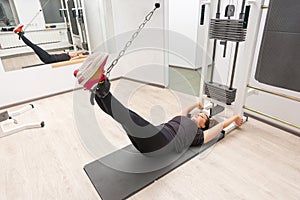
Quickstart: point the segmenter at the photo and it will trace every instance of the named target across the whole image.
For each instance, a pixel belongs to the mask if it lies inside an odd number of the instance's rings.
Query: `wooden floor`
[[[209,150],[191,160],[130,198],[134,200],[161,199],[165,200],[222,199],[253,199],[257,200],[276,199],[285,200],[300,199],[300,138],[250,118],[242,127],[233,131],[223,140]],[[82,100],[75,95],[85,91],[76,91],[33,102],[35,108],[17,118],[20,124],[44,120],[47,125],[43,128],[27,130],[9,136],[0,138],[0,200],[7,200],[95,200],[101,199],[83,170],[84,165],[96,159],[97,155],[86,140],[80,124],[75,119],[85,118],[78,112],[74,112],[74,107],[81,106]],[[155,123],[163,122],[180,111],[181,107],[187,105],[191,98],[166,89],[143,85],[124,80],[114,81],[112,91],[128,106]],[[119,126],[108,117],[96,106],[88,106],[82,106],[83,110],[91,110],[96,114],[90,118],[96,119],[101,130],[105,130],[106,137],[117,149],[130,143]],[[7,109],[12,111],[23,106],[22,105]],[[88,103],[88,95],[86,91],[86,99]],[[87,123],[85,128],[89,128]]]

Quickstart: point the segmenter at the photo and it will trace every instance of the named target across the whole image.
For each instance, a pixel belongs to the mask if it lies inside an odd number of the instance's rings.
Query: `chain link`
[[[126,51],[131,45],[133,41],[134,41],[141,31],[144,28],[148,21],[150,21],[152,17],[154,12],[157,8],[155,7],[151,12],[147,14],[143,22],[133,34],[131,37],[131,39],[127,42],[123,48],[119,53],[117,57],[113,60],[111,64],[108,68],[106,74],[107,77],[109,77],[110,73],[113,68],[118,62],[121,57],[124,56],[124,55]]]

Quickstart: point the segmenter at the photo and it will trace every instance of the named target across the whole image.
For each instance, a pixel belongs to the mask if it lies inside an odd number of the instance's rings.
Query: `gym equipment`
[[[201,13],[200,17],[201,15],[200,20],[200,25],[204,25],[205,11],[205,5],[202,5],[201,8]]]
[[[107,200],[124,199],[129,197],[146,187],[170,172],[214,145],[217,142],[224,138],[224,133],[220,133],[218,137],[206,144],[199,147],[191,147],[180,157],[172,163],[164,168],[150,172],[144,173],[131,173],[119,171],[108,166],[104,163],[116,163],[117,166],[119,162],[123,164],[122,165],[130,167],[135,165],[135,163],[139,163],[137,157],[125,155],[124,151],[135,153],[138,153],[136,149],[131,144],[106,156],[90,163],[85,165],[84,169],[95,188],[100,196],[103,200]]]
[[[6,32],[8,32],[9,30],[9,32],[14,30],[15,27],[3,27],[2,26],[1,31]]]
[[[258,91],[270,94],[271,95],[277,96],[283,98],[293,101],[300,102],[300,98],[288,95],[281,93],[271,91],[266,89],[253,86],[249,85],[247,85],[247,88],[251,89],[255,91]],[[259,111],[247,106],[244,106],[244,109],[252,112],[265,117],[281,123],[289,126],[300,130],[300,126],[294,124],[278,118],[267,114]],[[295,132],[292,130],[287,130],[287,131],[291,132]],[[299,135],[299,133],[296,133],[296,135]],[[281,128],[280,126],[279,128]]]
[[[211,19],[210,34],[210,38],[212,39],[223,40],[227,41],[240,42],[245,41],[246,33],[246,31],[243,26],[243,21],[241,20],[237,20],[219,19]]]
[[[255,74],[255,79],[260,82],[277,87],[288,89],[293,91],[300,92],[300,59],[299,55],[300,45],[300,29],[298,24],[300,16],[299,9],[299,3],[295,0],[282,1],[276,0],[272,0],[270,3],[267,15],[266,21],[259,53],[258,61]]]
[[[241,12],[239,15],[239,19],[230,19],[234,15],[235,9],[234,5],[227,5],[225,11],[225,15],[228,19],[220,19],[220,10],[221,2],[222,1],[218,0],[216,17],[215,19],[211,19],[210,23],[209,38],[214,40],[212,60],[212,71],[211,75],[210,80],[204,83],[204,94],[211,98],[227,104],[227,105],[231,105],[231,103],[235,101],[236,94],[236,90],[237,89],[233,88],[233,83],[236,66],[237,54],[238,54],[239,42],[245,41],[246,35],[246,30],[247,24],[246,19],[248,22],[249,10],[251,8],[247,8],[247,19],[244,15],[245,0],[243,0],[242,5]],[[234,58],[229,86],[213,82],[213,72],[215,63],[215,59],[217,40],[221,40],[221,44],[224,45],[224,49],[223,58],[226,54],[227,41],[236,42]]]
[[[18,122],[14,117],[30,110],[34,108],[35,107],[31,104],[28,105],[18,110],[12,112],[4,111],[0,112],[0,138],[3,137],[28,129],[35,128],[40,128],[45,126],[45,125],[44,121],[41,122],[29,123],[14,127],[15,128],[5,129],[4,126],[9,124],[11,123],[18,124]]]
[[[49,25],[44,27],[47,29],[54,28],[56,28],[56,25]]]
[[[225,109],[223,106],[219,105],[214,105],[210,110],[210,115],[209,113],[210,118],[212,116],[214,116],[224,111]]]
[[[234,16],[235,8],[235,6],[233,5],[227,5],[225,11],[225,17],[231,18],[230,17]]]
[[[249,19],[250,11],[251,6],[249,5],[247,5],[245,11],[244,22],[243,22],[245,30],[246,28],[247,30],[248,24]]]
[[[208,96],[206,97],[212,98],[219,101],[227,104],[228,105],[235,101],[236,94],[236,90],[235,88],[231,88],[231,90],[228,86],[217,83],[211,82],[206,82],[204,86],[205,94]]]

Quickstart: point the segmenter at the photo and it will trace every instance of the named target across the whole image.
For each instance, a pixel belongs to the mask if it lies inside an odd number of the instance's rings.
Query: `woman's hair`
[[[210,123],[210,118],[205,114],[207,117],[207,119],[205,123],[205,127],[201,129],[204,130],[202,131],[209,129]]]

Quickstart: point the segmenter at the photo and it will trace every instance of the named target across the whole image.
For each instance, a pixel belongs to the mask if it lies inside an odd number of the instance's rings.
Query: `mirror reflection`
[[[0,56],[4,70],[9,71],[17,70],[46,64],[85,58],[89,49],[88,45],[81,0],[30,0],[26,1],[18,0],[14,1],[8,0],[0,0],[0,25],[1,29],[0,36]]]

